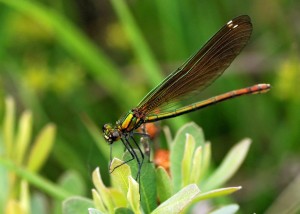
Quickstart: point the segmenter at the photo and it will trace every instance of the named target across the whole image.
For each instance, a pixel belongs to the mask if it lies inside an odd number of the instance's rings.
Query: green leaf
[[[168,174],[166,170],[164,168],[160,167],[159,166],[156,170],[156,176],[157,190],[157,194],[159,199],[161,203],[163,202],[172,196],[172,184],[171,179]]]
[[[239,209],[239,205],[235,204],[231,204],[231,205],[224,206],[214,211],[210,212],[210,214],[232,214],[236,213]]]
[[[173,143],[171,147],[171,154],[170,158],[171,164],[170,171],[171,169],[171,175],[173,182],[174,192],[179,191],[181,187],[182,176],[181,164],[183,157],[185,145],[186,135],[188,133],[194,137],[196,143],[195,146],[197,147],[203,145],[204,145],[204,135],[202,129],[194,123],[189,123],[180,128],[176,135]]]
[[[221,164],[207,180],[203,185],[201,189],[204,191],[214,189],[222,185],[231,178],[238,169],[244,160],[249,149],[250,143],[251,145],[251,140],[249,139],[244,139],[230,150],[224,159]]]
[[[241,189],[241,187],[230,187],[226,188],[222,188],[213,190],[212,191],[204,192],[201,193],[194,198],[193,203],[199,202],[200,201],[209,199],[223,196],[228,195],[237,191]]]
[[[105,186],[101,178],[100,170],[98,166],[93,172],[92,176],[93,180],[93,182],[104,203],[105,207],[109,210],[109,213],[113,213],[114,207],[114,206],[110,193],[109,189]]]
[[[189,182],[198,184],[200,183],[200,179],[203,168],[202,166],[203,152],[202,146],[199,146],[196,150],[193,157],[192,168],[191,166],[190,177]]]
[[[25,154],[28,148],[28,146],[30,142],[32,125],[32,116],[31,112],[27,111],[25,111],[22,115],[19,122],[18,132],[17,134],[15,152],[16,150],[15,159],[17,164],[21,164],[24,158],[24,154]]]
[[[191,202],[196,195],[200,193],[200,191],[197,185],[195,184],[190,184],[181,190],[166,201],[161,204],[151,213],[154,214],[161,214],[170,213],[174,214],[179,213],[187,207]]]
[[[183,187],[189,184],[190,180],[191,171],[192,161],[194,151],[195,147],[195,140],[192,135],[191,135],[187,133],[186,135],[186,139],[185,144],[184,153],[181,165],[182,165],[182,187]]]
[[[75,195],[85,195],[86,193],[86,185],[83,179],[79,173],[78,172],[69,170],[69,171],[64,172],[64,174],[60,177],[58,182],[60,186],[64,188],[66,190],[74,194]]]
[[[105,213],[98,210],[93,208],[89,208],[88,210],[89,214],[103,214]]]
[[[133,214],[135,213],[131,210],[127,208],[119,208],[115,210],[115,214]]]
[[[12,153],[12,150],[14,142],[14,138],[15,120],[15,103],[12,97],[11,98],[10,96],[6,98],[5,103],[5,107],[4,122],[3,126],[4,131],[3,135],[5,147],[5,152],[6,156],[11,157]]]
[[[35,141],[33,147],[30,152],[28,161],[27,166],[28,169],[35,172],[39,170],[41,168],[48,157],[52,148],[54,141],[56,129],[54,124],[49,124],[44,128],[42,129]]]
[[[128,182],[128,177],[131,176],[131,171],[130,167],[126,164],[123,164],[124,162],[116,158],[114,158],[111,163],[110,170],[112,172],[111,174],[112,186],[122,191],[125,196],[127,195],[129,185]]]
[[[128,178],[129,187],[128,191],[127,198],[131,207],[135,214],[139,214],[141,213],[140,208],[140,201],[139,186],[137,182],[130,176]]]
[[[126,195],[125,195],[119,190],[115,188],[111,188],[109,189],[110,193],[110,194],[115,205],[115,207],[126,207],[128,205],[128,201],[127,200]]]
[[[77,196],[75,196],[65,200],[63,203],[63,214],[78,214],[87,213],[88,209],[90,208],[94,208],[94,205],[92,200],[85,198]]]
[[[155,170],[153,164],[154,163],[150,163],[147,156],[145,156],[141,170],[139,186],[140,186],[140,190],[141,200],[142,207],[145,213],[149,213],[154,209],[155,209],[157,205],[156,190],[156,179]],[[138,165],[136,160],[134,159],[128,163],[132,171],[132,176],[133,176],[137,175],[138,169]],[[131,155],[127,151],[124,155],[123,160],[127,160],[131,158]],[[139,150],[134,150],[135,152],[138,156],[140,160],[142,160],[140,154]]]
[[[98,190],[92,189],[93,202],[94,202],[95,207],[101,211],[101,212],[106,213],[107,211],[105,207],[104,203],[100,195],[97,191]]]
[[[201,174],[199,180],[200,180],[205,176],[207,171],[208,171],[210,165],[211,157],[211,145],[208,141],[208,143],[205,143],[204,147],[202,163],[202,169]]]

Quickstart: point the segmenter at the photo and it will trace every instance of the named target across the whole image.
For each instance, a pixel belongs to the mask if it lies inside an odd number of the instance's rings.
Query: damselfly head
[[[121,135],[120,130],[117,128],[112,126],[112,124],[105,124],[102,128],[103,134],[106,141],[110,144],[111,144],[116,141],[120,139]]]

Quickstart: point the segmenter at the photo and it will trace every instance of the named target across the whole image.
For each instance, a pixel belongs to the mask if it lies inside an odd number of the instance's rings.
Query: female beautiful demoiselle
[[[246,15],[242,15],[231,20],[216,33],[196,54],[191,57],[179,68],[164,79],[159,85],[149,92],[137,106],[129,111],[126,115],[117,121],[115,125],[109,124],[104,124],[103,129],[104,137],[108,144],[112,145],[116,141],[121,140],[127,150],[131,154],[132,158],[123,163],[136,159],[139,167],[137,178],[139,180],[140,171],[144,159],[144,155],[137,142],[133,136],[139,132],[133,132],[143,124],[179,116],[232,98],[248,94],[254,94],[267,92],[270,88],[270,84],[258,84],[253,86],[232,91],[213,97],[203,101],[193,103],[182,107],[178,107],[181,101],[200,92],[208,86],[222,74],[248,42],[252,31],[252,26],[250,17]],[[133,147],[136,146],[141,156],[139,157]]]

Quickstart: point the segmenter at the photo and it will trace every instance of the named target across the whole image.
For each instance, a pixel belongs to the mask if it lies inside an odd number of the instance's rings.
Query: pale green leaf
[[[79,173],[75,171],[70,170],[65,172],[64,173],[61,177],[60,177],[58,182],[61,187],[62,187],[69,192],[75,195],[85,195],[86,193],[86,188],[87,188],[83,178],[82,177]],[[75,187],[77,188],[74,188]]]
[[[212,190],[207,192],[203,192],[198,195],[194,198],[193,203],[196,202],[203,200],[205,200],[209,199],[223,196],[228,195],[237,191],[241,189],[242,187],[240,186],[238,187],[233,187],[223,188]]]
[[[210,165],[211,157],[211,146],[210,142],[206,142],[208,143],[205,143],[203,148],[204,148],[203,154],[202,165],[201,174],[199,179],[201,180],[206,174],[206,172],[207,172]]]
[[[196,184],[190,184],[181,190],[166,201],[159,205],[152,213],[153,214],[163,214],[170,213],[174,214],[179,213],[187,207],[197,195],[198,194],[201,192]]]
[[[191,135],[187,133],[186,136],[185,146],[184,151],[182,162],[181,161],[182,168],[181,173],[182,171],[182,187],[183,187],[189,184],[191,172],[192,160],[193,155],[195,147],[195,140],[192,135]]]
[[[98,190],[92,189],[93,202],[94,202],[95,207],[101,211],[101,212],[106,213],[107,211],[105,207],[104,203],[100,195],[97,191]]]
[[[129,187],[128,191],[127,198],[129,202],[130,206],[134,212],[135,214],[139,214],[141,213],[140,208],[140,201],[139,186],[137,182],[130,176],[128,178]]]
[[[239,205],[235,204],[229,204],[231,205],[224,206],[218,209],[211,212],[209,213],[212,214],[232,214],[236,213],[239,209]]]
[[[249,139],[244,139],[244,140],[234,146],[228,153],[224,159],[221,164],[207,180],[203,185],[204,186],[201,185],[203,191],[205,190],[209,190],[214,189],[219,187],[229,180],[234,174],[238,169],[244,160],[249,149],[250,143],[251,145],[251,140]]]
[[[180,128],[176,135],[173,143],[171,147],[171,155],[170,157],[171,165],[170,169],[173,182],[173,187],[175,192],[180,190],[182,181],[181,164],[183,157],[185,145],[186,135],[187,133],[193,136],[195,140],[196,144],[195,146],[197,147],[203,145],[204,145],[204,135],[202,129],[194,123],[188,123]]]
[[[145,213],[149,213],[154,209],[157,207],[157,203],[156,184],[156,178],[155,171],[153,163],[149,162],[149,160],[147,156],[145,156],[144,159],[141,169],[140,174],[140,179],[139,184],[140,188],[141,200],[142,209],[143,209]],[[136,176],[139,168],[136,160],[134,159],[134,160],[129,162],[128,164],[130,167],[132,171],[132,176]],[[123,160],[127,160],[131,157],[129,153],[127,152],[126,152],[123,158]],[[134,151],[137,155],[139,158],[139,160],[142,160],[141,154],[138,150],[134,150]]]
[[[77,196],[75,196],[65,200],[63,203],[63,214],[80,214],[87,213],[89,208],[94,208],[94,205],[92,200],[85,198]]]
[[[56,129],[55,125],[51,124],[48,124],[47,126],[43,128],[37,137],[34,143],[33,147],[30,152],[28,161],[27,166],[28,169],[34,172],[38,171],[41,168],[48,157],[51,151],[54,141]]]
[[[109,191],[112,198],[113,202],[116,208],[117,207],[126,207],[128,204],[127,198],[119,189],[113,188],[109,188]]]
[[[89,214],[103,214],[105,213],[98,210],[93,208],[89,208],[88,210]]]
[[[130,167],[126,164],[123,164],[124,162],[116,158],[114,158],[111,163],[110,169],[111,173],[111,176],[112,186],[122,191],[125,196],[127,195],[129,185],[128,182],[128,177],[131,176],[131,171]]]
[[[101,199],[103,200],[104,204],[109,211],[109,213],[113,213],[114,207],[114,206],[110,193],[109,189],[105,186],[102,180],[99,167],[97,167],[93,172],[92,176],[93,182],[97,190],[100,195]]]
[[[195,151],[193,158],[193,160],[190,175],[190,183],[194,183],[198,184],[200,183],[200,179],[203,168],[202,165],[203,155],[203,151],[202,146],[199,146]]]

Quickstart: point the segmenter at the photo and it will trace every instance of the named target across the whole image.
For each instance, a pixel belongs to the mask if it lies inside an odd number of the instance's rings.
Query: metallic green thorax
[[[123,117],[123,118],[117,121],[115,126],[113,126],[110,124],[106,124],[103,126],[103,130],[104,138],[111,144],[115,141],[119,140],[123,134],[124,135],[126,133],[130,133],[134,130],[138,128],[144,121],[140,116],[142,115],[138,115],[136,110],[134,109],[130,111]]]

